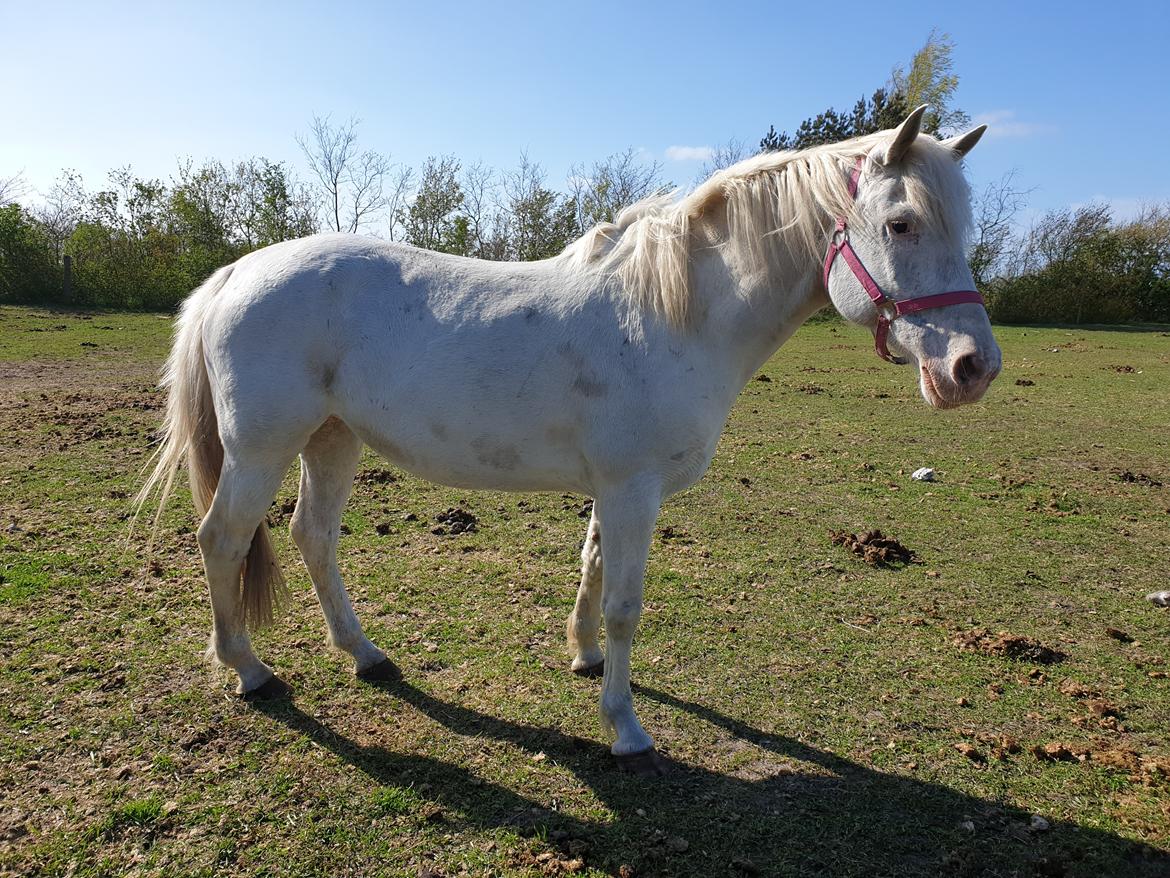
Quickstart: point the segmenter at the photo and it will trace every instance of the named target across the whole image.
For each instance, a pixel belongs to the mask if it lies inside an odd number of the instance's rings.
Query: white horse
[[[892,347],[918,364],[922,395],[937,408],[979,400],[1001,365],[985,309],[967,294],[901,318],[900,306],[927,292],[972,288],[963,248],[971,211],[960,162],[985,129],[944,141],[919,134],[921,108],[895,130],[800,152],[764,153],[718,173],[685,198],[645,200],[592,230],[558,256],[534,263],[495,263],[451,256],[356,236],[323,235],[270,246],[218,271],[184,302],[162,384],[169,389],[164,442],[140,503],[161,483],[164,503],[183,458],[189,469],[213,614],[211,654],[239,674],[239,693],[255,697],[282,695],[288,688],[252,651],[247,627],[270,620],[280,578],[264,517],[294,457],[301,457],[300,493],[291,527],[324,612],[330,644],[352,656],[358,677],[393,680],[398,670],[364,634],[340,578],[336,557],[341,511],[348,498],[363,442],[415,475],[459,488],[572,491],[596,498],[583,551],[582,581],[567,628],[574,672],[604,672],[599,710],[620,764],[643,774],[662,770],[651,739],[636,718],[630,688],[630,649],[642,606],[644,570],[660,503],[703,476],[735,397],[753,374],[808,317],[831,301],[848,320],[884,330]],[[825,262],[847,238],[864,274],[886,294],[879,301],[842,258]],[[598,633],[603,615],[607,632],[604,661]]]

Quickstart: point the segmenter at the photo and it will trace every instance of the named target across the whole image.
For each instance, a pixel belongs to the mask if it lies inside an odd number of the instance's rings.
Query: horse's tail
[[[157,489],[162,487],[151,531],[151,546],[157,532],[163,510],[172,493],[177,472],[186,458],[193,502],[199,516],[205,516],[213,501],[219,481],[224,455],[204,354],[202,330],[209,305],[230,277],[234,266],[230,265],[217,271],[184,301],[179,314],[172,348],[165,366],[160,384],[168,393],[161,442],[153,469],[135,498],[136,513]],[[262,521],[256,530],[242,568],[242,605],[246,621],[253,628],[272,622],[274,606],[283,590],[283,580],[266,522]]]

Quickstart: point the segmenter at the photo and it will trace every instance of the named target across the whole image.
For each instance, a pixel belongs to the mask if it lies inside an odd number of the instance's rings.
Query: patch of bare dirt
[[[1012,634],[1004,632],[994,635],[986,629],[975,629],[970,631],[961,632],[955,636],[954,643],[961,648],[987,655],[1046,664],[1057,663],[1067,658],[1066,654],[1058,650],[1047,646],[1032,638]]]
[[[1165,784],[1170,778],[1170,758],[1154,756],[1144,756],[1130,747],[1114,744],[1102,739],[1096,739],[1090,743],[1075,743],[1056,741],[1033,746],[1030,751],[1035,758],[1043,762],[1072,762],[1093,764],[1127,773],[1131,781],[1149,786]]]
[[[1046,744],[1033,746],[1030,752],[1040,761],[1076,761],[1085,762],[1090,758],[1091,752],[1090,748],[1084,745],[1064,742],[1051,742]]]
[[[831,533],[832,545],[844,546],[871,566],[891,568],[910,564],[917,560],[914,552],[892,537],[887,537],[879,530],[866,531],[863,535],[841,531]]]
[[[1034,386],[1035,382],[1033,380],[1025,378],[1020,378],[1015,381],[1016,386]]]
[[[141,381],[150,387],[157,381],[158,364],[153,362],[106,360],[95,361],[80,359],[71,360],[0,362],[0,386],[4,392],[0,399],[5,402],[12,397],[31,392],[39,393],[42,399],[47,399],[49,394],[69,393],[81,385],[88,388],[116,386],[123,390],[127,384]]]
[[[1086,698],[1095,696],[1098,694],[1095,690],[1080,683],[1070,678],[1067,678],[1061,682],[1059,689],[1061,693],[1073,698]]]
[[[1136,473],[1126,470],[1119,473],[1118,477],[1122,482],[1134,484],[1139,484],[1150,487],[1163,487],[1163,482],[1143,473]]]

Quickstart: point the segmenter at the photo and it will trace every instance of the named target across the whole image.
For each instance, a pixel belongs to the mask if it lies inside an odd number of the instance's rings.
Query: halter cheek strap
[[[825,290],[829,290],[829,278],[834,261],[838,255],[842,257],[873,302],[877,310],[877,323],[874,331],[876,352],[883,359],[896,364],[904,364],[906,360],[894,356],[888,349],[887,342],[890,325],[896,318],[925,310],[963,303],[985,304],[981,294],[974,290],[953,291],[900,300],[894,300],[887,297],[864,266],[850,242],[845,218],[841,217],[836,220],[835,228],[827,249],[823,272]],[[859,156],[850,177],[849,190],[851,198],[856,199],[858,186],[864,159]]]

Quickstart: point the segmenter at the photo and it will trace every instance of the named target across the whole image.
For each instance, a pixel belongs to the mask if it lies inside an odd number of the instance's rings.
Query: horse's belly
[[[423,430],[410,430],[407,424],[391,430],[354,427],[362,439],[376,451],[408,472],[436,483],[460,488],[515,491],[533,491],[556,490],[589,493],[591,486],[588,466],[579,450],[566,443],[549,442],[547,434],[557,435],[556,426],[544,429],[545,438],[522,433],[485,429],[471,435],[433,420]]]

